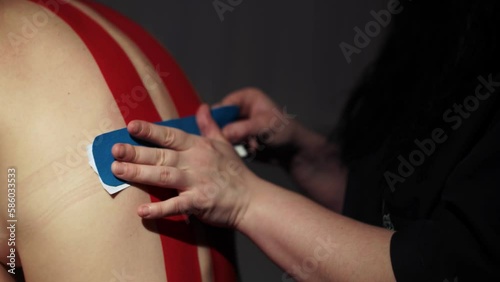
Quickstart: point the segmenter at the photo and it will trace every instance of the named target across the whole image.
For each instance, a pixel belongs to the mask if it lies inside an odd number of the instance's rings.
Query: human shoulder
[[[0,57],[0,97],[2,108],[0,112],[0,131],[9,133],[0,136],[0,160],[21,163],[33,166],[47,158],[54,158],[56,153],[63,153],[66,146],[74,147],[82,140],[87,141],[99,133],[125,126],[118,115],[114,101],[94,59],[84,44],[70,27],[48,10],[37,4],[26,1],[1,0],[0,21],[5,24],[0,24],[1,49],[4,51]],[[9,33],[11,38],[18,36],[25,38],[20,45],[9,42]],[[34,32],[29,37],[26,33],[34,26]],[[43,15],[47,15],[48,21],[42,25]],[[31,150],[36,141],[39,150]],[[30,161],[35,157],[39,158],[39,162]]]
[[[84,56],[87,52],[74,31],[62,20],[56,14],[40,5],[29,1],[0,0],[0,75],[0,86],[21,82],[25,87],[37,82],[40,73],[55,71],[57,67],[63,66],[65,62],[72,61]]]

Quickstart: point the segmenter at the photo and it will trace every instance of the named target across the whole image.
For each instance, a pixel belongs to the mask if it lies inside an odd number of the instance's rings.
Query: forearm
[[[298,122],[293,125],[294,126],[292,131],[290,143],[291,142],[295,148],[296,147],[299,152],[311,148],[322,146],[327,143],[327,138],[324,136],[314,131],[309,129]]]
[[[292,276],[299,281],[394,281],[390,259],[389,249],[392,232],[384,229],[360,223],[330,211],[297,194],[285,190],[262,180],[257,179],[248,209],[237,227],[242,232],[255,242],[269,257],[290,274],[284,274],[283,278],[286,279]]]
[[[299,126],[296,131],[294,142],[297,149],[295,155],[291,158],[288,169],[292,177],[296,182],[313,200],[330,209],[340,213],[342,211],[348,171],[346,167],[341,162],[339,149],[337,145],[329,143],[325,137],[301,126]]]

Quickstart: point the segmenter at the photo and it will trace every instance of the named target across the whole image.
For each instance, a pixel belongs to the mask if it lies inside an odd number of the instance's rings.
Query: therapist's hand
[[[281,164],[295,176],[302,178],[309,178],[310,175],[304,175],[304,167],[311,167],[304,161],[296,162],[297,159],[313,159],[317,157],[315,152],[310,152],[325,146],[328,143],[325,137],[310,130],[305,127],[296,120],[295,115],[288,113],[286,107],[278,107],[267,95],[257,88],[246,88],[234,92],[225,97],[219,105],[236,105],[240,107],[240,112],[241,120],[229,124],[224,127],[222,132],[227,139],[233,143],[245,142],[250,149],[250,159],[257,159],[262,161]],[[295,163],[306,164],[304,165],[295,166]]]
[[[299,125],[295,120],[295,116],[287,113],[286,107],[280,108],[266,95],[260,90],[256,88],[247,88],[233,92],[225,97],[219,105],[236,105],[240,107],[240,114],[242,120],[228,124],[224,127],[222,133],[231,143],[247,142],[250,146],[254,148],[260,144],[269,147],[279,147],[287,145],[293,142],[296,137],[296,132]]]
[[[224,137],[212,117],[208,105],[203,105],[198,110],[196,119],[203,137],[188,134],[180,130],[156,125],[141,121],[133,121],[129,123],[127,129],[132,136],[155,144],[162,148],[137,147],[126,144],[116,144],[112,149],[112,153],[116,160],[112,165],[112,172],[119,178],[135,183],[139,183],[178,190],[179,195],[162,202],[145,204],[139,207],[138,214],[145,218],[156,218],[180,214],[193,214],[206,223],[227,227],[236,227],[247,209],[251,196],[250,188],[258,179],[244,164],[235,152],[232,146]]]

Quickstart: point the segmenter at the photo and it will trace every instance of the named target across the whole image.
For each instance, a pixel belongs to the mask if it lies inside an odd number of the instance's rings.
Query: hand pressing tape
[[[124,143],[137,146],[158,147],[153,144],[148,143],[134,138],[129,134],[126,128],[125,128],[100,135],[95,138],[93,144],[88,146],[87,151],[90,165],[97,173],[104,188],[111,194],[117,193],[131,185],[113,175],[111,171],[111,165],[115,159],[111,153],[112,146],[117,143]],[[211,110],[212,116],[220,128],[238,119],[239,115],[239,108],[235,106],[227,106]],[[169,120],[155,123],[156,124],[180,129],[190,134],[201,135],[194,116],[184,118]],[[247,154],[243,146],[236,146],[235,148],[240,157],[245,157]]]

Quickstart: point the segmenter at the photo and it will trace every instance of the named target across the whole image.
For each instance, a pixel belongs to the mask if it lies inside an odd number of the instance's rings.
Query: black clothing
[[[500,281],[500,98],[500,77],[490,76],[478,81],[479,92],[463,98],[450,105],[450,110],[443,113],[443,123],[439,123],[426,137],[414,141],[414,149],[400,155],[387,167],[381,167],[382,160],[391,149],[386,145],[376,152],[352,161],[349,165],[349,177],[343,214],[361,221],[395,230],[391,243],[391,261],[397,281]]]

